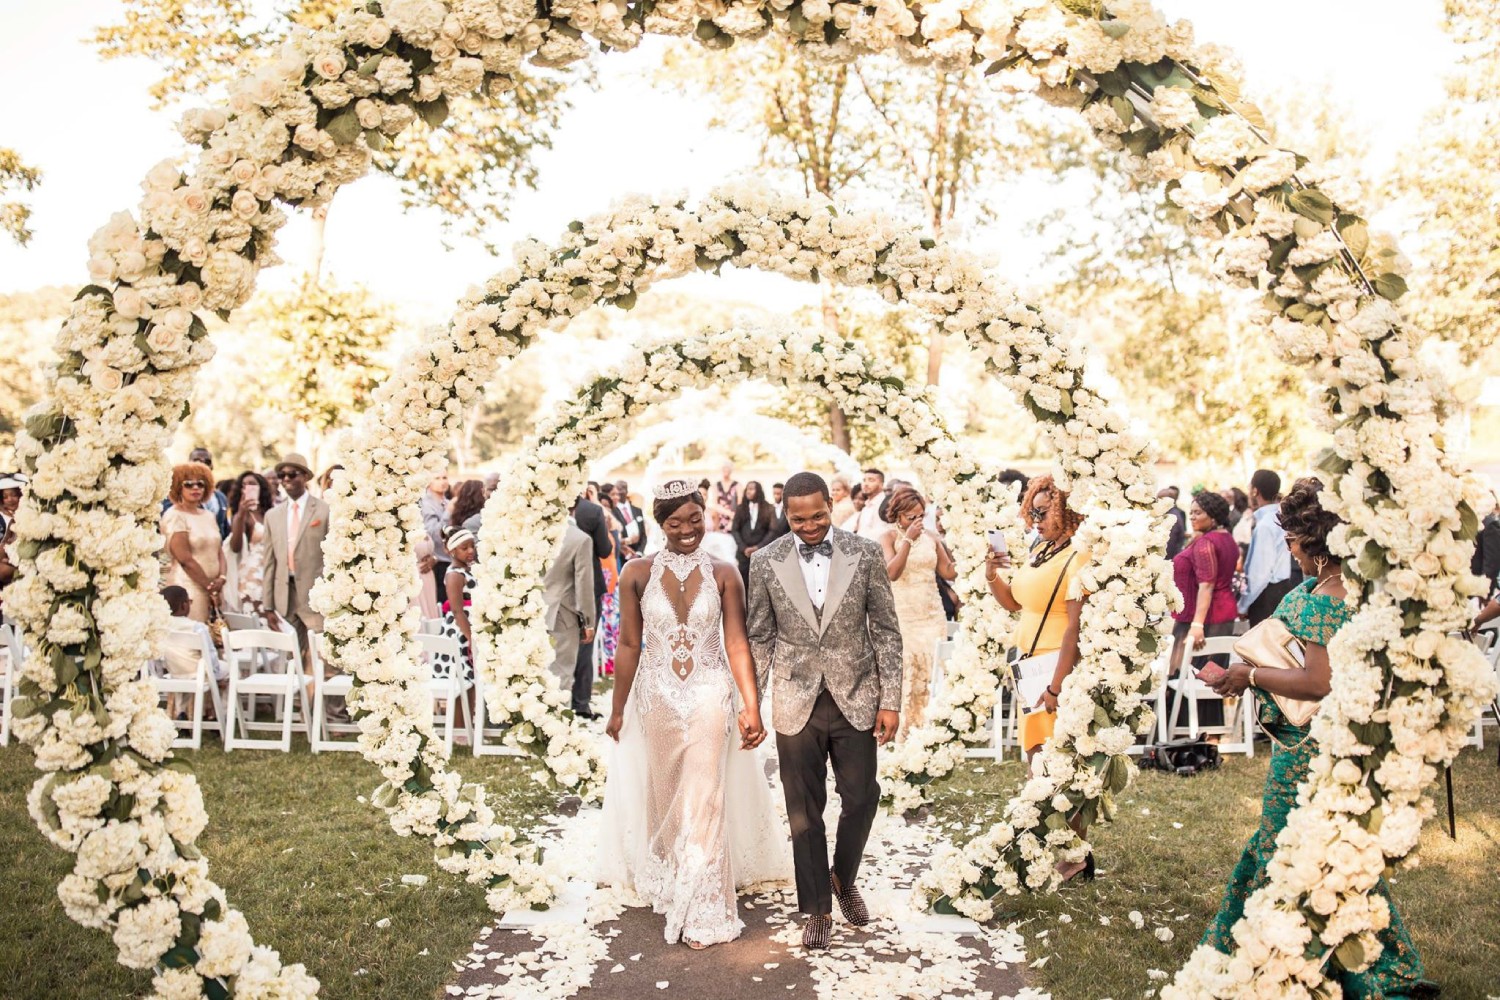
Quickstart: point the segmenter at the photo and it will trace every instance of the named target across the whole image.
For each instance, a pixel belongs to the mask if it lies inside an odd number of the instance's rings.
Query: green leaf
[[[359,76],[368,78],[373,76],[377,71],[381,63],[385,57],[384,53],[377,53],[360,64],[357,71]]]
[[[363,131],[356,114],[353,109],[349,108],[340,113],[330,120],[325,129],[338,145],[345,146],[353,144]]]
[[[112,291],[102,286],[95,284],[90,284],[83,287],[75,296],[74,301],[93,295],[101,296],[113,303]]]
[[[1386,559],[1386,552],[1373,540],[1367,541],[1356,562],[1356,570],[1363,579],[1371,581],[1382,579],[1386,574],[1388,567]]]
[[[1118,19],[1101,22],[1099,26],[1102,31],[1111,38],[1117,40],[1125,36],[1131,30],[1131,26],[1128,22]]]
[[[1334,960],[1337,965],[1347,970],[1354,970],[1363,965],[1365,960],[1365,949],[1357,937],[1348,937],[1334,952]]]
[[[1335,214],[1332,202],[1326,195],[1313,187],[1292,193],[1288,198],[1288,205],[1296,213],[1326,226],[1334,221]]]
[[[1112,110],[1124,125],[1129,126],[1135,122],[1135,110],[1128,98],[1121,96],[1110,98],[1109,102]]]
[[[1406,281],[1399,275],[1392,273],[1385,273],[1376,277],[1373,282],[1375,290],[1381,297],[1393,301],[1405,295],[1408,289]]]
[[[1332,447],[1321,449],[1315,461],[1315,468],[1333,477],[1341,476],[1351,468],[1352,463],[1339,455]]]
[[[429,127],[437,128],[445,121],[449,114],[449,106],[445,97],[440,96],[431,102],[415,105],[416,110],[422,119]]]
[[[1340,218],[1339,231],[1341,236],[1351,252],[1357,257],[1362,256],[1368,247],[1369,243],[1368,227],[1356,217],[1352,216]]]
[[[1464,540],[1472,540],[1478,537],[1481,522],[1476,513],[1466,501],[1460,501],[1458,507],[1461,523],[1459,537]]]

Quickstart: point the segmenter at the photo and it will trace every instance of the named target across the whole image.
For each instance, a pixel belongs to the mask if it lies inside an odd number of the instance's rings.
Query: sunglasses
[[[189,489],[206,489],[207,485],[204,481],[186,481],[183,483],[183,487]]]
[[[1032,508],[1029,512],[1029,518],[1034,522],[1044,521],[1049,512],[1050,508],[1037,506]]]
[[[276,472],[276,478],[283,480],[294,479],[303,477],[304,473],[300,470],[286,470]]]

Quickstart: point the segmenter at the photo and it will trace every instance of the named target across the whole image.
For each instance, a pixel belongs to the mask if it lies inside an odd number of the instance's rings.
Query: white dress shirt
[[[831,557],[816,553],[811,559],[804,558],[802,551],[804,544],[800,538],[795,541],[797,559],[806,586],[808,595],[814,607],[821,610],[825,602],[831,566]]]
[[[288,536],[287,543],[287,557],[289,574],[295,578],[296,572],[294,551],[297,543],[297,539],[305,525],[307,514],[307,495],[305,491],[298,499],[286,499]]]
[[[867,499],[863,508],[858,515],[856,533],[864,537],[879,541],[891,525],[880,517],[880,507],[888,494],[883,491]]]

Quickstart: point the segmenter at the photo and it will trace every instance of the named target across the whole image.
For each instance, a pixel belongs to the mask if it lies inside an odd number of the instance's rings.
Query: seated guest
[[[208,625],[189,617],[191,599],[186,589],[176,584],[162,588],[160,594],[167,603],[171,613],[169,632],[175,634],[189,634],[208,641],[200,648],[206,649],[208,673],[222,689],[227,686],[228,674],[217,654]],[[168,643],[163,648],[163,662],[168,673],[172,678],[190,679],[196,676],[200,658],[206,654]],[[168,714],[175,719],[185,714],[187,705],[191,704],[191,695],[173,694],[168,696]]]

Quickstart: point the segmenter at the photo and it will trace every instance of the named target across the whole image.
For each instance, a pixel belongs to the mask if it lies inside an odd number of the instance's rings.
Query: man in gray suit
[[[313,474],[302,455],[293,453],[285,456],[276,466],[275,473],[286,499],[269,510],[265,517],[264,609],[267,622],[275,630],[283,619],[294,631],[310,666],[309,632],[321,632],[324,618],[310,607],[310,590],[323,573],[322,545],[328,531],[329,509],[326,502],[306,491]]]
[[[830,944],[832,900],[837,899],[844,917],[856,927],[869,922],[868,910],[854,885],[865,844],[880,801],[875,748],[889,741],[898,730],[902,683],[902,640],[881,545],[831,526],[831,498],[825,481],[804,471],[787,480],[782,499],[790,533],[759,549],[752,557],[746,626],[762,698],[773,675],[772,714],[792,840],[799,909],[805,915],[803,947],[825,950]],[[826,778],[829,759],[842,805],[831,872],[822,815],[827,799]]]
[[[570,513],[563,538],[544,577],[544,595],[547,624],[556,653],[551,667],[561,690],[571,691],[572,710],[582,718],[593,718],[590,702],[593,676],[591,668],[580,686],[576,668],[580,643],[593,643],[597,608],[594,593],[594,572],[597,567],[592,540],[578,525]]]

